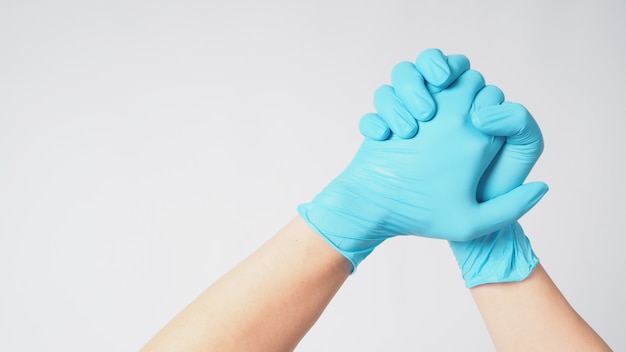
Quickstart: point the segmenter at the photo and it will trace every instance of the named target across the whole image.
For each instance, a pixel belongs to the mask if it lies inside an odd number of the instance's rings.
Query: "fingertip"
[[[431,120],[435,115],[437,110],[435,102],[430,94],[420,95],[418,104],[421,108],[419,112],[415,114],[415,119],[421,122],[426,122]]]
[[[497,136],[510,137],[514,138],[509,141],[518,144],[527,144],[542,140],[541,133],[538,126],[526,108],[522,105],[517,103],[505,102],[498,105],[486,105],[484,101],[480,103],[484,106],[479,108],[475,108],[471,115],[474,126],[486,133]]]
[[[435,115],[435,103],[425,84],[424,79],[413,63],[409,62],[401,62],[394,67],[392,71],[392,84],[396,94],[402,101],[412,116],[419,121],[428,121]]]
[[[391,73],[392,85],[395,86],[397,85],[394,82],[406,75],[412,73],[410,72],[415,71],[415,66],[412,62],[406,61],[404,61],[399,63],[394,66]]]
[[[447,56],[446,61],[449,71],[448,77],[444,81],[440,83],[429,82],[428,88],[432,93],[436,93],[448,87],[452,84],[465,72],[470,69],[470,62],[468,58],[463,55],[457,54]]]
[[[514,116],[516,120],[521,122],[527,120],[532,117],[530,113],[525,106],[519,103],[513,102],[503,102],[502,104],[503,114],[505,110],[507,114]]]
[[[374,98],[374,104],[378,114],[391,130],[391,132],[401,138],[412,138],[417,132],[418,128],[417,121],[413,116],[406,108],[395,92],[393,87],[387,85],[383,85],[376,90]]]
[[[410,126],[412,127],[398,131],[398,136],[403,139],[409,139],[414,137],[417,133],[419,128],[417,123],[414,124]]]
[[[487,85],[480,90],[477,94],[472,105],[471,112],[471,121],[475,127],[485,132],[485,124],[489,123],[490,119],[493,119],[493,111],[498,112],[498,108],[488,110],[489,107],[497,106],[503,103],[504,99],[504,94],[498,87],[491,85]]]
[[[470,69],[470,70],[465,71],[459,78],[459,80],[468,81],[469,81],[475,84],[475,85],[481,89],[485,87],[485,80],[482,74],[478,71]]]
[[[439,87],[445,83],[449,78],[451,73],[448,64],[446,56],[438,49],[432,48],[434,49],[428,49],[419,54],[416,60],[415,65],[418,71],[419,71],[429,84]]]
[[[385,140],[389,138],[391,131],[387,124],[383,121],[381,117],[376,114],[372,113],[368,113],[363,116],[360,120],[359,125],[359,129],[361,133],[364,137],[379,141]]]
[[[508,192],[487,201],[480,203],[479,211],[481,222],[481,227],[486,229],[491,232],[502,227],[507,224],[515,222],[531,209],[541,200],[548,190],[547,184],[540,182],[532,182],[516,187]]]
[[[457,73],[455,79],[462,73],[470,69],[470,62],[468,58],[464,55],[460,54],[453,54],[447,56],[447,63],[449,67],[452,74]]]
[[[494,85],[487,85],[479,91],[474,100],[473,109],[476,110],[489,106],[499,105],[503,103],[505,98],[503,93],[501,89]]]
[[[473,125],[478,129],[484,132],[484,129],[483,122],[479,114],[475,111],[470,114],[470,119]]]
[[[533,207],[546,195],[549,190],[549,186],[545,183],[540,181],[531,182],[526,184],[522,186],[528,188],[530,193],[534,194],[529,203],[530,207],[529,209]]]
[[[511,209],[510,213],[515,215],[515,220],[519,219],[534,207],[545,195],[548,191],[548,184],[537,181],[524,184],[521,185],[504,195],[499,197],[504,199],[508,198]]]

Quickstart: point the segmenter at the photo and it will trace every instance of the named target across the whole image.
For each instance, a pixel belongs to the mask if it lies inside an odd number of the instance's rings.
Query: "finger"
[[[460,54],[454,54],[452,55],[448,55],[447,58],[448,65],[450,69],[450,75],[447,81],[448,85],[458,78],[462,73],[470,69],[470,62],[468,58],[464,55]],[[444,84],[444,89],[446,86],[444,82]]]
[[[475,217],[476,221],[475,235],[478,236],[493,232],[503,227],[516,221],[538,203],[548,190],[548,186],[544,183],[540,182],[534,182],[522,185],[506,193],[480,204],[478,208],[478,213]]]
[[[461,116],[465,119],[465,114],[470,112],[475,98],[481,89],[483,89],[485,81],[483,77],[478,71],[472,70],[468,70],[461,75],[450,87],[438,93],[434,96],[438,111],[454,111],[455,115],[462,114]]]
[[[424,78],[415,65],[409,62],[403,62],[395,66],[392,72],[392,83],[395,93],[412,116],[419,121],[428,121],[436,114],[436,107],[430,92],[438,92],[456,80],[462,74],[469,69],[469,60],[463,55],[453,55],[446,57],[439,49],[429,49],[420,54],[417,60],[431,81],[437,82],[441,88],[429,84],[429,89]],[[405,126],[407,122],[404,115],[390,114],[385,114],[379,119],[373,119],[369,117],[361,121],[360,128],[362,133],[369,138],[380,140],[388,138],[391,132],[401,137],[406,136],[412,137],[416,134],[400,130],[395,132],[394,126]],[[438,68],[442,65],[446,66],[442,77],[437,77]],[[392,122],[393,118],[401,118],[405,120]],[[383,124],[389,122],[386,127],[381,124],[381,120]],[[408,122],[412,127],[412,122]]]
[[[509,102],[505,102],[497,106],[489,106],[482,109],[478,109],[474,112],[472,120],[476,128],[488,134],[499,136],[507,137],[507,143],[519,145],[537,144],[543,140],[541,132],[535,120],[525,107],[521,104]]]
[[[424,78],[426,82],[426,86],[431,93],[436,93],[446,88],[462,74],[470,68],[470,61],[463,55],[451,55],[446,57],[439,49],[428,49],[423,52],[417,57],[415,66],[420,73]]]
[[[379,115],[372,113],[368,113],[362,117],[359,123],[359,127],[361,134],[367,138],[380,141],[385,140],[390,136],[391,132],[389,127],[383,120]]]
[[[402,103],[391,86],[384,85],[376,90],[374,97],[374,103],[377,113],[388,126],[392,132],[402,138],[412,138],[417,133],[418,127],[417,122]]]
[[[430,92],[427,89],[423,78],[413,63],[409,62],[401,62],[393,68],[391,76],[392,85],[396,94],[404,104],[413,117],[419,121],[428,121],[435,115],[435,104]]]
[[[506,102],[500,105],[488,107],[474,111],[472,121],[477,128],[485,133],[496,136],[506,137],[502,148],[488,168],[480,182],[478,193],[479,199],[490,199],[506,192],[522,184],[540,156],[544,148],[543,138],[540,129],[531,114],[520,104]]]
[[[466,71],[470,69],[470,63],[467,57],[463,55],[448,55],[447,58],[448,65],[450,73],[447,79],[440,84],[436,85],[427,80],[428,84],[427,85],[428,90],[432,93],[436,93],[450,86],[454,82]]]
[[[475,111],[491,106],[503,104],[504,100],[504,94],[498,87],[491,85],[487,85],[479,91],[474,100],[472,110]]]
[[[451,72],[445,55],[438,49],[427,49],[420,53],[417,58],[415,66],[429,84],[436,86],[441,86],[449,79]]]

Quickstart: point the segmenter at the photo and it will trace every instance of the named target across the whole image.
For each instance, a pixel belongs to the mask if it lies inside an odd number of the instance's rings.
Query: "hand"
[[[522,184],[543,151],[544,144],[540,129],[530,113],[520,104],[506,102],[477,110],[474,115],[473,124],[483,132],[497,136],[507,136],[501,151],[490,166],[481,181],[478,192],[479,199],[487,200],[498,196]],[[461,270],[463,277],[468,288],[487,283],[522,281],[528,277],[539,261],[532,248],[520,224],[516,222],[487,235],[467,242],[449,241]]]
[[[469,120],[474,108],[474,101],[494,101],[493,94],[502,94],[498,89],[484,88],[484,80],[478,72],[470,70],[464,73],[448,88],[432,95],[438,109],[433,119],[420,124],[419,137],[409,139],[393,138],[383,141],[366,139],[347,169],[334,180],[310,203],[301,205],[298,209],[302,217],[333,246],[353,263],[354,268],[379,244],[387,238],[397,235],[412,235],[466,241],[494,231],[515,221],[532,207],[545,192],[545,184],[532,184],[521,186],[510,192],[482,203],[477,202],[476,193],[480,178],[502,146],[503,139],[485,134],[474,128]],[[384,86],[376,93],[387,101],[399,101],[393,87]]]

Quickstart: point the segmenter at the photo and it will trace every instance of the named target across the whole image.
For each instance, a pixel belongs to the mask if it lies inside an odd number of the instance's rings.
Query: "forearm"
[[[522,281],[518,282],[487,284],[474,287],[471,291],[491,336],[497,351],[586,351],[612,351],[598,335],[573,309],[555,285],[542,266],[538,264],[529,277]]]
[[[296,218],[253,254],[213,284],[166,326],[144,347],[143,351],[289,351],[293,349],[318,318],[352,270],[351,264],[309,227],[300,217]]]

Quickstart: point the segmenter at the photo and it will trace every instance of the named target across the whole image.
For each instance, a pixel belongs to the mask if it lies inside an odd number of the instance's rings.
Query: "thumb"
[[[536,205],[548,190],[547,184],[540,182],[532,182],[517,187],[509,192],[480,204],[478,208],[476,231],[477,234],[484,234],[491,233],[503,227],[516,221]]]
[[[506,137],[508,144],[525,146],[530,145],[536,146],[536,154],[541,154],[543,143],[542,134],[535,120],[528,110],[521,104],[509,102],[505,102],[500,105],[487,106],[476,110],[472,116],[472,121],[475,127],[485,133],[496,136]]]
[[[489,135],[505,137],[504,145],[482,178],[478,188],[478,199],[490,199],[521,185],[542,153],[544,147],[542,134],[535,120],[525,107],[516,103],[505,102],[499,105],[488,106],[475,110],[472,116],[472,122],[477,129]]]

